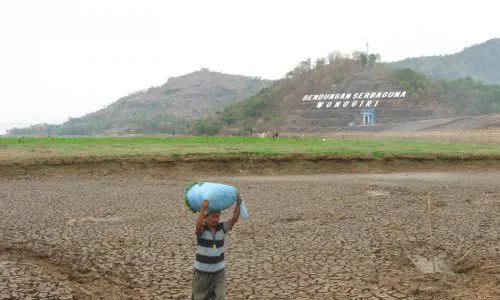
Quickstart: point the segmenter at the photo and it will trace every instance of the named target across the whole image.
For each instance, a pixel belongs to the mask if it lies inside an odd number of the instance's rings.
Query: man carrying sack
[[[225,278],[224,245],[224,236],[230,231],[239,219],[242,199],[239,193],[237,193],[237,199],[232,218],[229,221],[219,222],[220,211],[210,211],[207,209],[209,203],[207,199],[203,199],[199,213],[196,222],[196,228],[195,232],[197,237],[196,257],[194,267],[192,294],[192,300],[225,300]]]

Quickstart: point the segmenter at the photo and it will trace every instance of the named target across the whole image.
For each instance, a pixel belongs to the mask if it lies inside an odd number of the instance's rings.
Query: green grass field
[[[190,155],[267,155],[294,154],[318,154],[360,156],[379,158],[395,155],[426,156],[433,155],[462,155],[466,156],[485,155],[500,155],[500,148],[499,144],[472,144],[435,140],[418,140],[394,138],[350,138],[346,139],[294,138],[281,137],[277,139],[253,137],[45,137],[41,138],[25,137],[6,137],[0,139],[0,156],[2,160],[53,157],[80,157],[91,156],[122,157],[144,155],[176,157]]]

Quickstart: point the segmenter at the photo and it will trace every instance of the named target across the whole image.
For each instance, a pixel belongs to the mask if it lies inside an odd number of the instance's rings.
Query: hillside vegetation
[[[185,124],[187,119],[201,117],[214,113],[222,109],[228,104],[244,99],[269,85],[271,81],[248,76],[225,74],[202,69],[182,76],[169,78],[167,82],[161,86],[147,89],[124,97],[102,109],[79,118],[71,118],[62,124],[58,125],[48,124],[40,124],[25,128],[14,128],[7,132],[12,135],[84,135],[125,134],[141,134],[160,133],[169,134],[184,133],[186,129]]]
[[[409,68],[420,72],[432,78],[445,79],[456,79],[469,76],[478,81],[482,81],[485,83],[496,84],[500,84],[500,38],[495,38],[482,43],[465,48],[463,51],[457,53],[448,55],[430,56],[408,58],[404,60],[395,62],[387,63],[388,66],[396,68]]]
[[[245,100],[231,104],[218,114],[190,122],[191,133],[200,135],[229,134],[243,135],[267,131],[308,132],[345,127],[350,123],[359,121],[359,109],[351,110],[316,110],[308,103],[304,104],[302,100],[304,95],[322,93],[337,89],[362,89],[374,86],[378,89],[383,86],[398,87],[408,92],[408,96],[403,104],[382,107],[378,113],[378,122],[406,122],[424,119],[463,116],[471,116],[500,111],[500,85],[488,85],[469,76],[451,80],[433,80],[423,74],[407,68],[393,69],[378,62],[378,58],[368,59],[355,53],[351,58],[337,55],[328,60],[320,59],[313,64],[308,60],[302,62],[284,78]]]

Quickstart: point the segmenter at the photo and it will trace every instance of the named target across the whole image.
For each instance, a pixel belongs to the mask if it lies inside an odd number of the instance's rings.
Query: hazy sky
[[[386,1],[382,0],[332,1],[292,1],[180,0],[176,1],[76,0],[5,0],[0,2],[0,134],[13,127],[23,127],[38,123],[60,124],[70,117],[79,117],[99,109],[133,92],[164,84],[169,77],[179,76],[205,67],[215,71],[277,79],[283,76],[301,61],[308,58],[314,60],[335,50],[350,53],[354,50],[365,50],[367,42],[371,52],[379,53],[384,61],[392,61],[414,56],[448,54],[460,51],[465,47],[500,37],[500,27],[497,22],[498,12],[489,1]]]

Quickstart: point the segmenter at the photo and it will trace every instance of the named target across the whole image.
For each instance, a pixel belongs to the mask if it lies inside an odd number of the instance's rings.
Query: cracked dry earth
[[[183,190],[189,180],[201,180],[225,183],[239,187],[251,218],[239,222],[227,237],[226,262],[226,299],[500,299],[500,172],[469,172],[449,172],[338,174],[270,176],[212,177],[180,179],[97,178],[0,180],[0,299],[189,299],[195,246],[194,229],[195,214],[189,212],[182,201]],[[224,220],[231,216],[232,208],[221,215]],[[427,214],[426,205],[430,200],[432,213]]]

